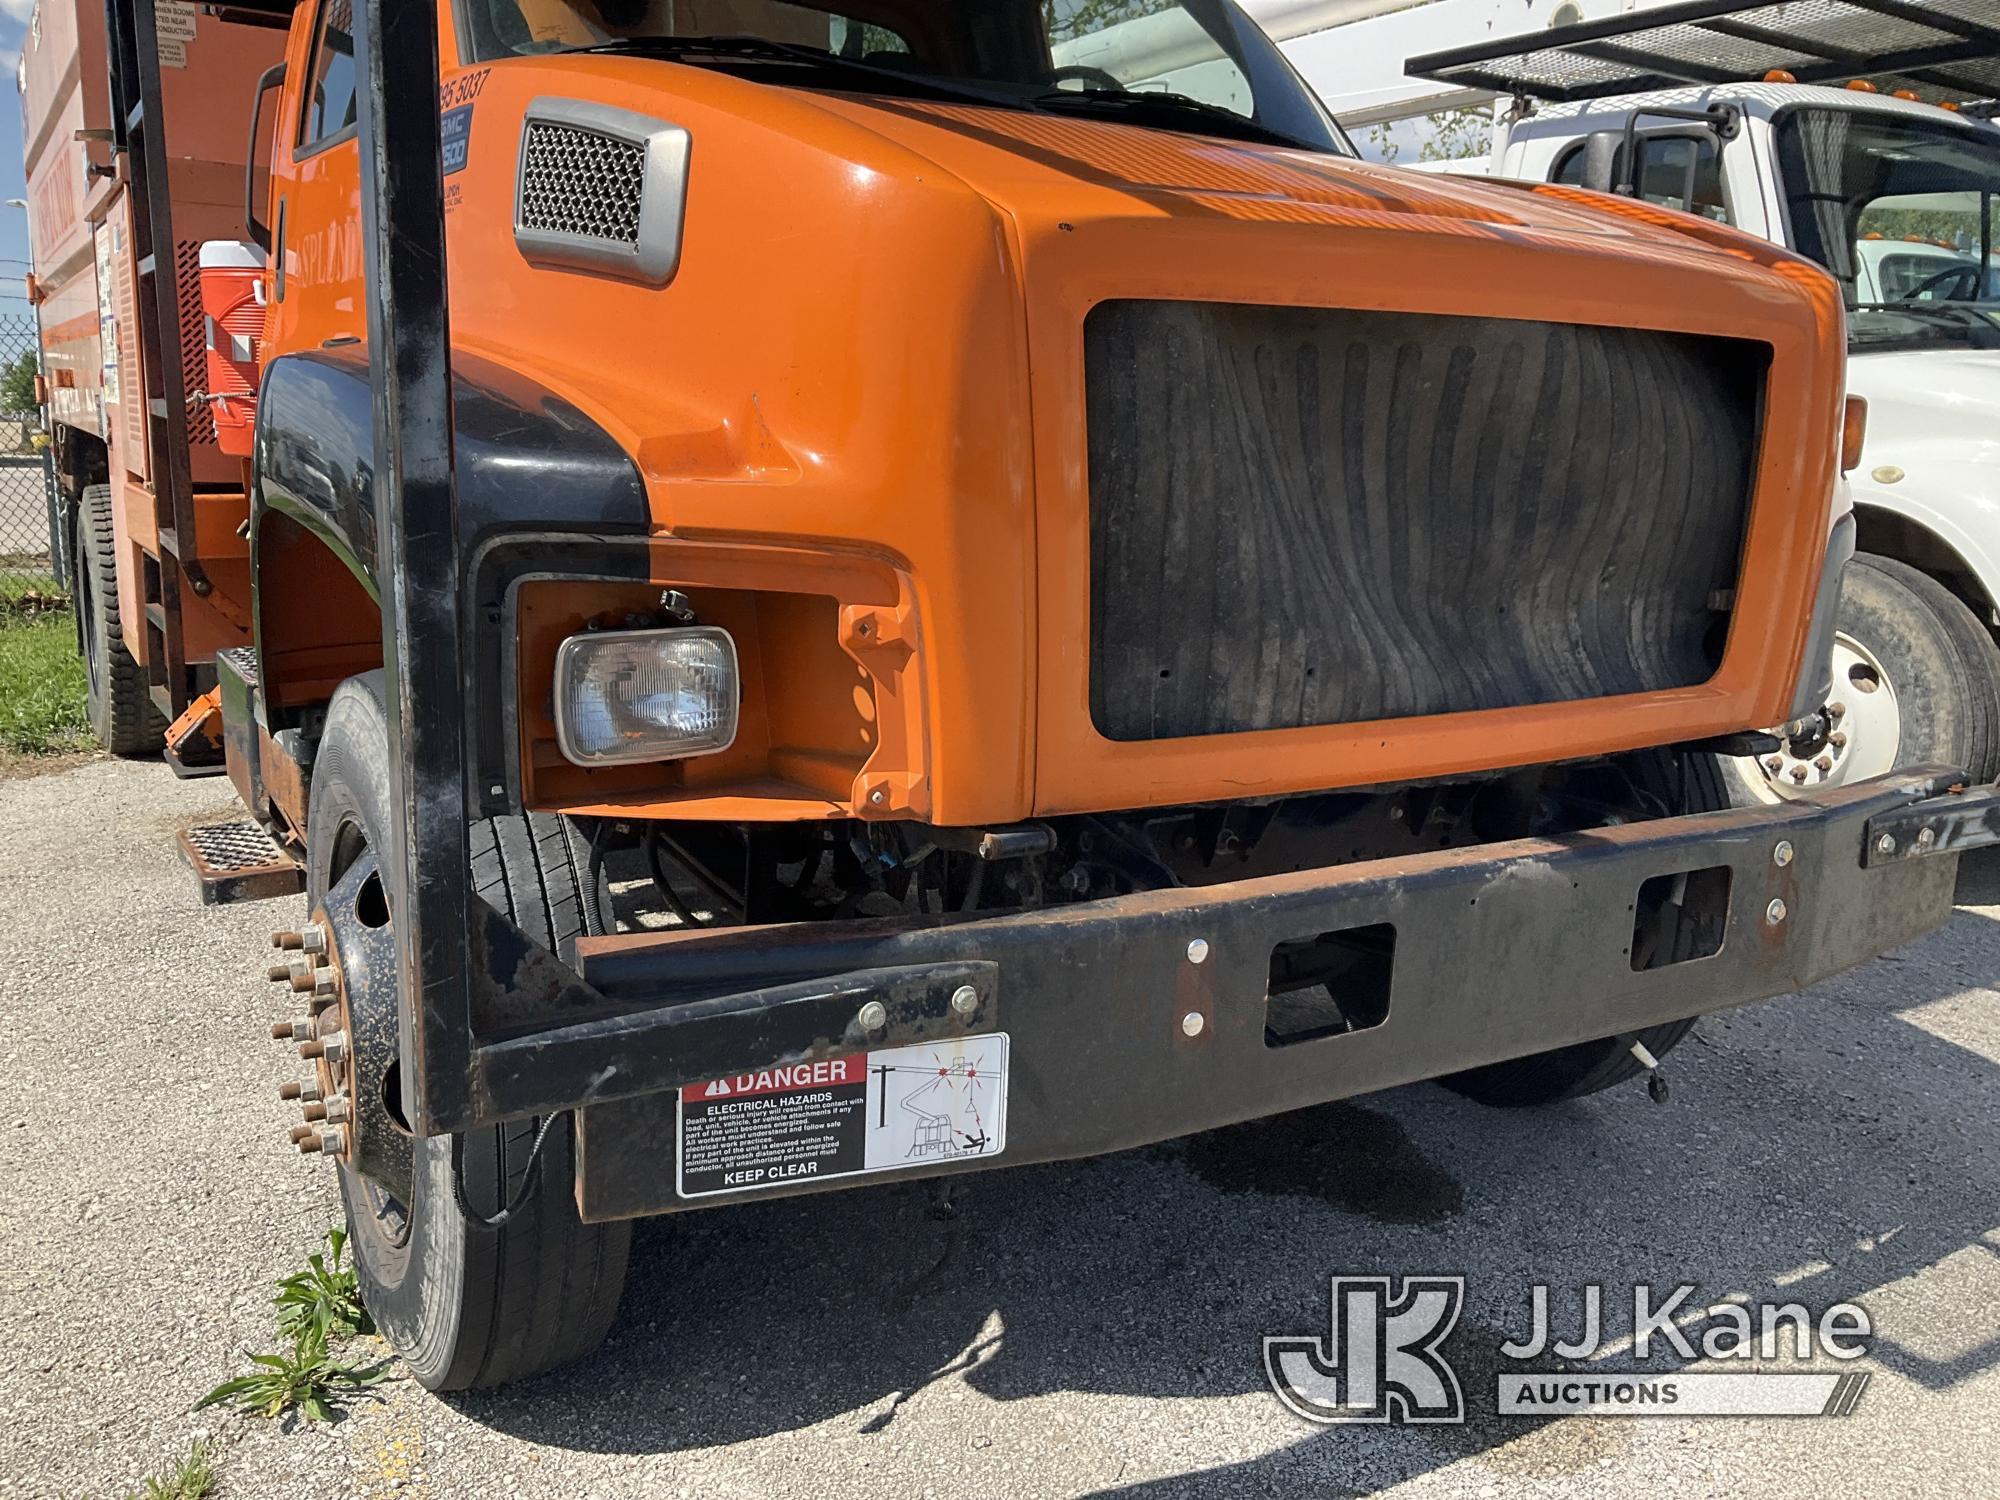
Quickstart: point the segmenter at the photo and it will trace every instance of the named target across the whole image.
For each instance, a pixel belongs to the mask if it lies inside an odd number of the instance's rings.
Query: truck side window
[[[1705,134],[1655,133],[1639,137],[1640,155],[1639,196],[1646,201],[1726,223],[1730,221],[1722,187],[1718,154],[1713,139]],[[1550,181],[1580,186],[1585,163],[1584,142],[1578,142],[1561,154]]]
[[[301,122],[299,149],[303,154],[353,130],[356,120],[356,81],[352,27],[352,0],[323,0],[316,28],[313,69]]]

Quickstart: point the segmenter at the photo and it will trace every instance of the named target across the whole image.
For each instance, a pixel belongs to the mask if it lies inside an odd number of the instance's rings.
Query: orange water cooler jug
[[[265,321],[264,284],[265,255],[258,245],[237,241],[204,241],[200,251],[199,271],[206,340],[207,395],[213,416],[217,446],[225,453],[244,458],[251,456],[259,375],[260,344]]]

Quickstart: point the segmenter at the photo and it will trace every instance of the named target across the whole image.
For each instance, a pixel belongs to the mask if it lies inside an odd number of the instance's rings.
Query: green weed
[[[346,1236],[340,1228],[327,1232],[327,1253],[313,1252],[308,1258],[308,1269],[281,1279],[275,1302],[279,1332],[295,1340],[308,1332],[323,1345],[348,1337],[372,1333],[375,1328],[361,1301],[354,1268],[341,1265]]]
[[[127,1491],[126,1500],[205,1500],[214,1493],[217,1477],[214,1449],[202,1439],[195,1439],[187,1452],[166,1474],[147,1478],[140,1491]]]
[[[194,1406],[194,1410],[220,1404],[258,1417],[277,1418],[295,1410],[308,1421],[332,1421],[336,1407],[388,1377],[388,1361],[361,1368],[333,1359],[324,1340],[308,1330],[298,1335],[289,1353],[248,1355],[256,1369],[219,1385]]]

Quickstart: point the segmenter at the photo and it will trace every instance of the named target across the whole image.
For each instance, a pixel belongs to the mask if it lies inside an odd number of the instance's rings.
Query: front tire
[[[411,1202],[402,1202],[342,1164],[341,1188],[363,1301],[416,1380],[433,1391],[498,1386],[578,1359],[600,1343],[615,1316],[626,1272],[631,1225],[584,1225],[575,1209],[570,1118],[562,1118],[548,1131],[534,1184],[504,1223],[492,1228],[465,1214],[454,1189],[453,1137],[415,1140]],[[379,671],[348,681],[333,698],[314,769],[308,844],[308,888],[314,910],[358,857],[388,850],[390,737]],[[474,889],[550,950],[568,959],[579,935],[604,929],[596,864],[574,825],[559,817],[529,813],[482,821],[470,828]],[[462,1138],[463,1196],[475,1214],[489,1218],[522,1193],[539,1119],[471,1131]],[[349,994],[349,1004],[396,1005],[396,996]]]
[[[1486,1105],[1504,1108],[1536,1107],[1601,1092],[1647,1071],[1631,1051],[1638,1043],[1656,1059],[1663,1058],[1690,1034],[1698,1017],[1691,1017],[1447,1075],[1439,1080],[1446,1087]],[[1641,753],[1632,767],[1637,790],[1672,816],[1719,810],[1735,804],[1730,778],[1721,758],[1704,753],[1678,756],[1661,751]],[[1683,940],[1692,936],[1692,928],[1681,928]]]

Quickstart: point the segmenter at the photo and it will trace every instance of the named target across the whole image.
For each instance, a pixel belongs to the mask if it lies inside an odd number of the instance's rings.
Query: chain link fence
[[[36,317],[25,311],[0,311],[0,612],[33,612],[66,602],[67,584],[62,578],[56,539],[53,473],[35,400],[39,339]]]

